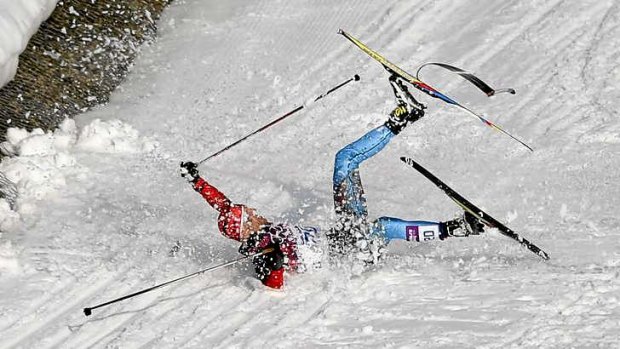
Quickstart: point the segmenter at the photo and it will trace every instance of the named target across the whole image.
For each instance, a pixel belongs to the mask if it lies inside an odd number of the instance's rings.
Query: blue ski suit
[[[372,130],[357,140],[341,149],[336,155],[333,178],[333,187],[335,208],[337,214],[351,217],[359,222],[366,225],[368,215],[366,202],[359,172],[359,167],[361,163],[378,153],[386,146],[395,135],[386,126],[382,125]],[[394,239],[398,239],[410,241],[421,241],[432,240],[439,236],[442,240],[445,234],[440,233],[440,224],[436,222],[413,220],[405,220],[398,218],[382,216],[369,224],[369,230],[371,234],[381,237],[387,242]]]

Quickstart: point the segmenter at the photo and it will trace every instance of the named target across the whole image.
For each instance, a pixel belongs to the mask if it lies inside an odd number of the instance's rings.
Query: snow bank
[[[19,264],[17,257],[17,254],[12,245],[8,240],[0,245],[0,276],[17,274],[20,271]],[[2,211],[2,202],[0,202],[0,215]]]
[[[25,49],[29,40],[38,29],[40,25],[52,12],[58,0],[0,0],[0,88],[12,80],[16,72],[18,64],[18,57]]]
[[[11,207],[8,202],[4,199],[0,199],[0,237],[2,233],[1,232],[10,229],[19,220],[19,216],[16,212],[12,211]]]
[[[129,125],[117,120],[113,120],[106,122],[97,119],[83,128],[77,141],[77,146],[83,150],[100,153],[138,153],[151,150],[155,147],[154,143],[148,141],[144,142],[140,141],[140,137],[137,131]]]
[[[67,185],[71,177],[78,175],[86,171],[79,163],[76,157],[77,153],[114,153],[121,154],[147,152],[152,150],[157,146],[154,142],[142,137],[131,126],[116,120],[104,122],[97,119],[85,126],[82,130],[78,130],[73,120],[67,119],[53,132],[45,132],[40,129],[36,129],[30,132],[20,128],[10,128],[7,132],[7,141],[0,145],[4,153],[10,154],[15,156],[5,159],[0,165],[0,171],[16,186],[18,198],[14,208],[16,212],[22,213],[31,211],[36,206],[36,202]],[[0,225],[11,224],[15,217],[11,212],[5,200],[1,200],[0,209]]]

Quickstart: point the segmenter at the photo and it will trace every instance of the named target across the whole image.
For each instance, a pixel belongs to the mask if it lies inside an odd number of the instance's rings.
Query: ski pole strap
[[[445,69],[458,74],[463,78],[471,83],[483,92],[490,97],[499,93],[506,93],[515,94],[516,92],[514,89],[510,88],[493,89],[489,85],[473,74],[462,69],[454,66],[443,63],[433,62],[429,62],[421,65],[418,69],[416,73],[416,79],[421,80],[419,76],[420,72],[423,68],[427,66],[432,65],[438,66]]]

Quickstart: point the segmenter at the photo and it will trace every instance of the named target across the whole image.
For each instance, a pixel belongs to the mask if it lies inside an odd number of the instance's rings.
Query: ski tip
[[[86,316],[90,316],[92,313],[92,309],[90,308],[84,308],[83,311],[85,315]]]
[[[360,76],[357,74],[355,74],[353,78],[354,78],[354,81],[359,81],[360,80]]]
[[[496,95],[500,93],[507,93],[515,95],[516,93],[516,91],[512,88],[501,88],[499,89],[492,90],[492,91],[488,93],[489,98],[490,97]]]
[[[339,28],[337,33],[343,35],[344,33],[344,31],[340,28]]]
[[[549,255],[545,252],[541,250],[541,251],[538,252],[538,255],[545,260],[550,260],[550,259]]]

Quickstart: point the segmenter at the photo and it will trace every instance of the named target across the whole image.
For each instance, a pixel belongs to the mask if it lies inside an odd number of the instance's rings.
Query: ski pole
[[[338,89],[346,85],[352,81],[359,81],[360,79],[359,75],[355,74],[353,77],[332,88],[323,94],[320,95],[313,100],[309,103],[305,103],[301,105],[280,117],[269,123],[249,134],[229,145],[216,152],[197,163],[199,165],[208,160],[215,157],[220,154],[240,143],[252,136],[268,128],[290,116],[301,110],[308,105],[317,101],[328,95]]]
[[[192,277],[200,274],[218,269],[235,264],[239,262],[253,257],[262,255],[273,251],[273,248],[267,248],[259,252],[246,256],[240,257],[236,259],[214,266],[189,274],[185,276],[174,279],[140,291],[124,296],[118,298],[92,307],[87,307],[82,310],[86,316],[90,316],[92,314],[92,310],[102,307],[127,299],[143,294],[168,285],[178,281]]]

